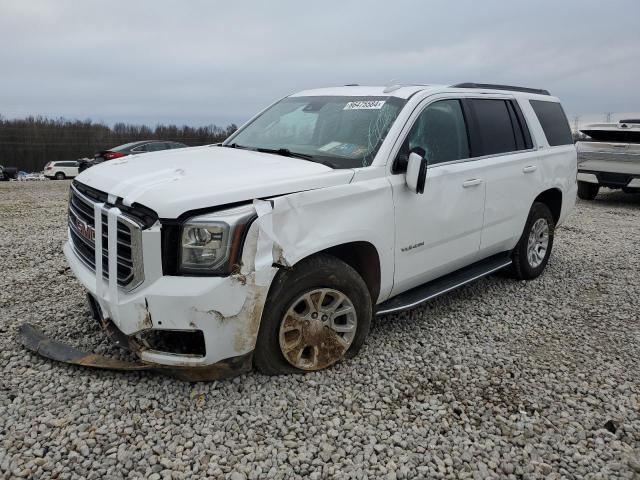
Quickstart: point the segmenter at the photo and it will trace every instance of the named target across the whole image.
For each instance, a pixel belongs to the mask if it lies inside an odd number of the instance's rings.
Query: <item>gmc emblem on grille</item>
[[[79,234],[83,237],[93,242],[95,241],[95,229],[80,219],[76,217],[75,224]]]

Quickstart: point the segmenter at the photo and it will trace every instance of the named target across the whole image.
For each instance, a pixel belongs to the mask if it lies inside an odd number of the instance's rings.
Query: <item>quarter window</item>
[[[404,143],[399,156],[398,166],[406,165],[409,153],[415,150],[423,149],[425,157],[430,165],[456,160],[470,158],[470,152],[466,125],[465,120],[459,100],[452,99],[438,101],[431,104],[424,109],[412,127]]]
[[[529,101],[541,125],[550,146],[566,145],[573,144],[572,134],[565,114],[560,104],[556,102],[533,100]]]

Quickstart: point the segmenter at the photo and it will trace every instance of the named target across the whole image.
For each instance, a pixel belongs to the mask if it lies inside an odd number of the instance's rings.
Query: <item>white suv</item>
[[[46,164],[43,172],[44,176],[51,179],[62,180],[76,177],[79,173],[79,163],[76,161],[51,161]]]
[[[91,311],[115,341],[137,353],[140,363],[125,363],[67,348],[48,349],[42,334],[28,324],[21,329],[27,346],[57,360],[109,368],[160,369],[190,380],[218,378],[256,367],[267,374],[320,370],[356,353],[365,340],[373,316],[411,307],[499,269],[508,268],[517,279],[532,279],[541,274],[550,258],[555,229],[573,209],[576,195],[576,153],[562,105],[546,91],[494,85],[463,84],[455,86],[340,87],[306,91],[283,98],[258,114],[222,144],[113,160],[83,172],[72,185],[69,207],[69,240],[63,248],[72,271],[89,293]]]

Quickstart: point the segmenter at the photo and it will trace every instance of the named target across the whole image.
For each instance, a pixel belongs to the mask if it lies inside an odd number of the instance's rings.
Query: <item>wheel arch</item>
[[[381,269],[380,256],[378,250],[372,243],[365,241],[351,241],[322,249],[297,260],[290,268],[294,268],[302,261],[321,254],[329,254],[341,260],[351,266],[363,279],[370,293],[373,304],[375,305],[380,294],[381,284]],[[279,271],[276,277],[282,273]]]
[[[558,224],[561,215],[562,209],[562,204],[563,198],[561,189],[555,188],[551,188],[542,192],[535,198],[534,203],[539,202],[545,204],[549,209],[553,215],[555,224]]]

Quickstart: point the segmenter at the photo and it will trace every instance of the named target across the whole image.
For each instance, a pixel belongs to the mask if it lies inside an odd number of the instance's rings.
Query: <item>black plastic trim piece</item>
[[[524,135],[525,145],[525,149],[529,149],[533,148],[532,138],[526,121],[517,101],[511,99],[510,103],[516,115],[519,124],[521,128]]]
[[[418,176],[418,180],[416,186],[416,193],[420,194],[424,194],[426,180],[427,166],[427,160],[423,157],[420,166]]]
[[[463,112],[467,126],[467,130],[470,152],[470,158],[479,157],[483,155],[483,147],[481,138],[479,134],[478,123],[476,114],[472,99],[461,99],[461,101]]]

